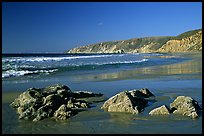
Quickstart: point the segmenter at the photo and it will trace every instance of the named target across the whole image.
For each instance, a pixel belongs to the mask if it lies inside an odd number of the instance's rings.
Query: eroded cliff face
[[[184,38],[183,38],[180,40],[170,40],[166,42],[163,46],[156,51],[160,52],[187,52],[198,51],[202,51],[202,31],[200,31],[191,36]]]
[[[142,53],[163,52],[187,52],[198,51],[202,51],[202,29],[198,29],[200,30],[196,30],[183,33],[182,36],[177,36],[173,37],[171,36],[155,37],[137,38],[126,40],[119,41],[103,42],[95,44],[88,45],[86,46],[82,46],[69,50],[68,53]]]

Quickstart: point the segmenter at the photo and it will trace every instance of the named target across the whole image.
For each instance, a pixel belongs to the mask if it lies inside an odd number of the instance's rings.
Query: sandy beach
[[[158,106],[171,103],[177,96],[182,95],[189,96],[195,99],[202,107],[202,53],[185,53],[180,56],[193,58],[192,59],[179,63],[138,68],[129,70],[117,71],[109,71],[101,73],[92,73],[78,74],[66,76],[66,74],[60,74],[52,76],[49,78],[37,78],[26,80],[26,79],[17,81],[15,80],[9,80],[2,81],[2,133],[6,134],[23,133],[31,134],[34,133],[56,133],[69,134],[73,133],[82,134],[86,133],[91,134],[105,133],[130,134],[132,133],[137,134],[143,134],[147,133],[160,134],[176,133],[189,134],[191,133],[202,134],[202,115],[197,119],[193,120],[190,118],[183,116],[175,115],[155,117],[148,115],[149,111]],[[86,111],[81,112],[75,116],[66,121],[57,122],[51,119],[46,119],[36,123],[28,120],[19,120],[16,113],[9,105],[18,95],[30,87],[43,87],[58,83],[68,85],[73,90],[88,90],[93,92],[102,93],[108,98],[124,90],[147,88],[156,96],[156,102],[146,108],[142,113],[135,115],[124,113],[108,113],[99,108],[102,106],[103,102],[93,104],[91,108]]]

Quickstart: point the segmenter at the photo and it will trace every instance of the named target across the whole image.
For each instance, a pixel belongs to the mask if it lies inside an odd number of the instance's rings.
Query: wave
[[[50,70],[38,70],[34,71],[24,70],[7,70],[6,72],[2,73],[2,78],[17,77],[27,75],[36,74],[43,73],[48,74],[59,70],[57,69],[54,69]]]
[[[114,68],[114,65],[117,65],[118,67],[118,63],[120,65],[127,64],[125,65],[131,64],[144,62],[149,60],[147,59],[140,59],[142,60],[130,61],[119,61],[101,62],[94,62],[84,63],[76,64],[78,63],[73,64],[73,63],[66,65],[58,65],[58,67],[53,67],[49,65],[45,66],[47,67],[41,65],[37,67],[36,66],[28,65],[18,65],[18,68],[15,64],[11,69],[11,67],[8,69],[5,68],[3,71],[2,76],[2,78],[16,77],[28,75],[39,74],[49,74],[57,71],[58,72],[68,71],[79,70],[89,70],[105,68]]]
[[[148,61],[148,59],[141,59],[143,60],[131,61],[120,61],[110,62],[96,63],[96,65],[103,65],[116,64],[130,64],[142,62]]]
[[[67,60],[78,59],[82,59],[97,58],[111,57],[114,56],[123,56],[126,54],[114,55],[116,54],[113,54],[109,55],[99,55],[83,56],[75,56],[59,57],[19,57],[7,58],[3,58],[2,62],[6,63],[7,62],[37,62],[52,61],[56,61]]]

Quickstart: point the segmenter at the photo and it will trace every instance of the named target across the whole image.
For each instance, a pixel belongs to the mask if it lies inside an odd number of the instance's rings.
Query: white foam
[[[52,61],[56,61],[67,60],[76,59],[80,59],[95,58],[99,58],[110,57],[114,55],[115,56],[124,56],[121,54],[122,55],[117,55],[111,54],[113,55],[99,55],[83,56],[77,56],[61,57],[30,57],[24,58],[26,57],[21,57],[5,58],[1,61],[4,62],[37,62]]]
[[[51,70],[37,70],[33,71],[23,70],[9,70],[3,73],[2,74],[2,78],[15,77],[23,76],[24,75],[29,74],[40,73],[44,73],[48,74],[53,72],[58,71],[58,69],[55,69]]]
[[[144,62],[149,60],[147,59],[141,59],[143,60],[129,61],[121,61],[107,62],[101,63],[97,63],[95,64],[100,65],[113,64],[130,64]]]

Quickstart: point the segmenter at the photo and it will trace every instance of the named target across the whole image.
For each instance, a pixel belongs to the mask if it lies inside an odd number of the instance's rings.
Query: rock
[[[135,90],[131,90],[129,91],[133,97],[137,97],[135,96],[140,97],[146,98],[154,96],[147,88],[143,88],[145,89]]]
[[[171,111],[175,114],[180,114],[191,117],[192,118],[197,118],[200,110],[201,110],[201,107],[197,104],[199,103],[192,98],[187,96],[178,96],[170,105]]]
[[[98,97],[104,95],[100,93],[95,93],[87,91],[76,91],[74,92],[73,93],[73,97],[77,99],[77,98],[81,98],[94,97]]]
[[[68,107],[64,104],[60,106],[58,110],[55,111],[54,116],[54,117],[58,118],[62,120],[65,120],[71,117],[72,116],[72,112],[70,108],[66,108]]]
[[[36,110],[32,107],[26,108],[28,109],[22,109],[24,108],[20,107],[17,109],[19,114],[19,119],[33,119],[34,115],[35,117],[35,112]]]
[[[64,90],[69,93],[72,93],[69,87],[68,87],[64,85],[56,84],[57,85],[53,85],[43,88],[42,94],[43,93],[45,95],[55,94],[58,90]]]
[[[163,105],[159,107],[154,109],[149,112],[150,115],[169,115],[170,114],[170,110],[169,109],[166,105]]]
[[[57,94],[63,98],[65,100],[67,100],[67,98],[73,97],[73,93],[69,90],[57,90]]]
[[[42,98],[42,96],[40,92],[38,91],[40,90],[35,91],[37,90],[33,88],[31,88],[29,89],[18,96],[19,97],[15,99],[14,102],[13,102],[9,105],[14,108],[16,108],[21,107],[21,111],[26,111],[24,110],[28,108],[31,107],[35,109],[39,108],[39,106],[43,103]]]
[[[88,103],[87,102],[82,100],[70,99],[67,103],[67,107],[70,108],[78,109],[83,108],[89,108],[90,107]]]
[[[52,95],[48,95],[44,100],[44,104],[47,105],[53,106],[52,107],[53,109],[57,109],[58,107],[64,103],[65,103],[65,102],[60,95],[56,94],[50,94]]]
[[[138,97],[133,97],[131,94],[131,92],[125,91],[123,92],[122,92],[118,94],[117,94],[106,101],[101,108],[109,112],[127,112],[135,114],[137,114],[142,111],[145,106],[147,105],[148,101],[142,98]]]
[[[64,85],[62,85],[56,84],[58,85],[54,85],[39,89],[34,88],[30,88],[28,89],[17,97],[10,105],[12,108],[16,109],[16,110],[19,115],[19,119],[30,119],[34,121],[38,121],[46,118],[53,117],[64,120],[76,114],[84,109],[89,108],[89,103],[84,100],[78,100],[75,98],[85,98],[102,96],[102,94],[97,94],[90,92],[85,91],[81,91],[73,93],[70,89],[70,88]]]
[[[54,111],[52,108],[54,106],[47,104],[43,106],[38,109],[35,115],[35,119],[34,117],[33,121],[38,121],[46,118],[51,117]]]
[[[121,54],[126,52],[122,49],[118,50],[116,50],[115,53],[118,53]]]

